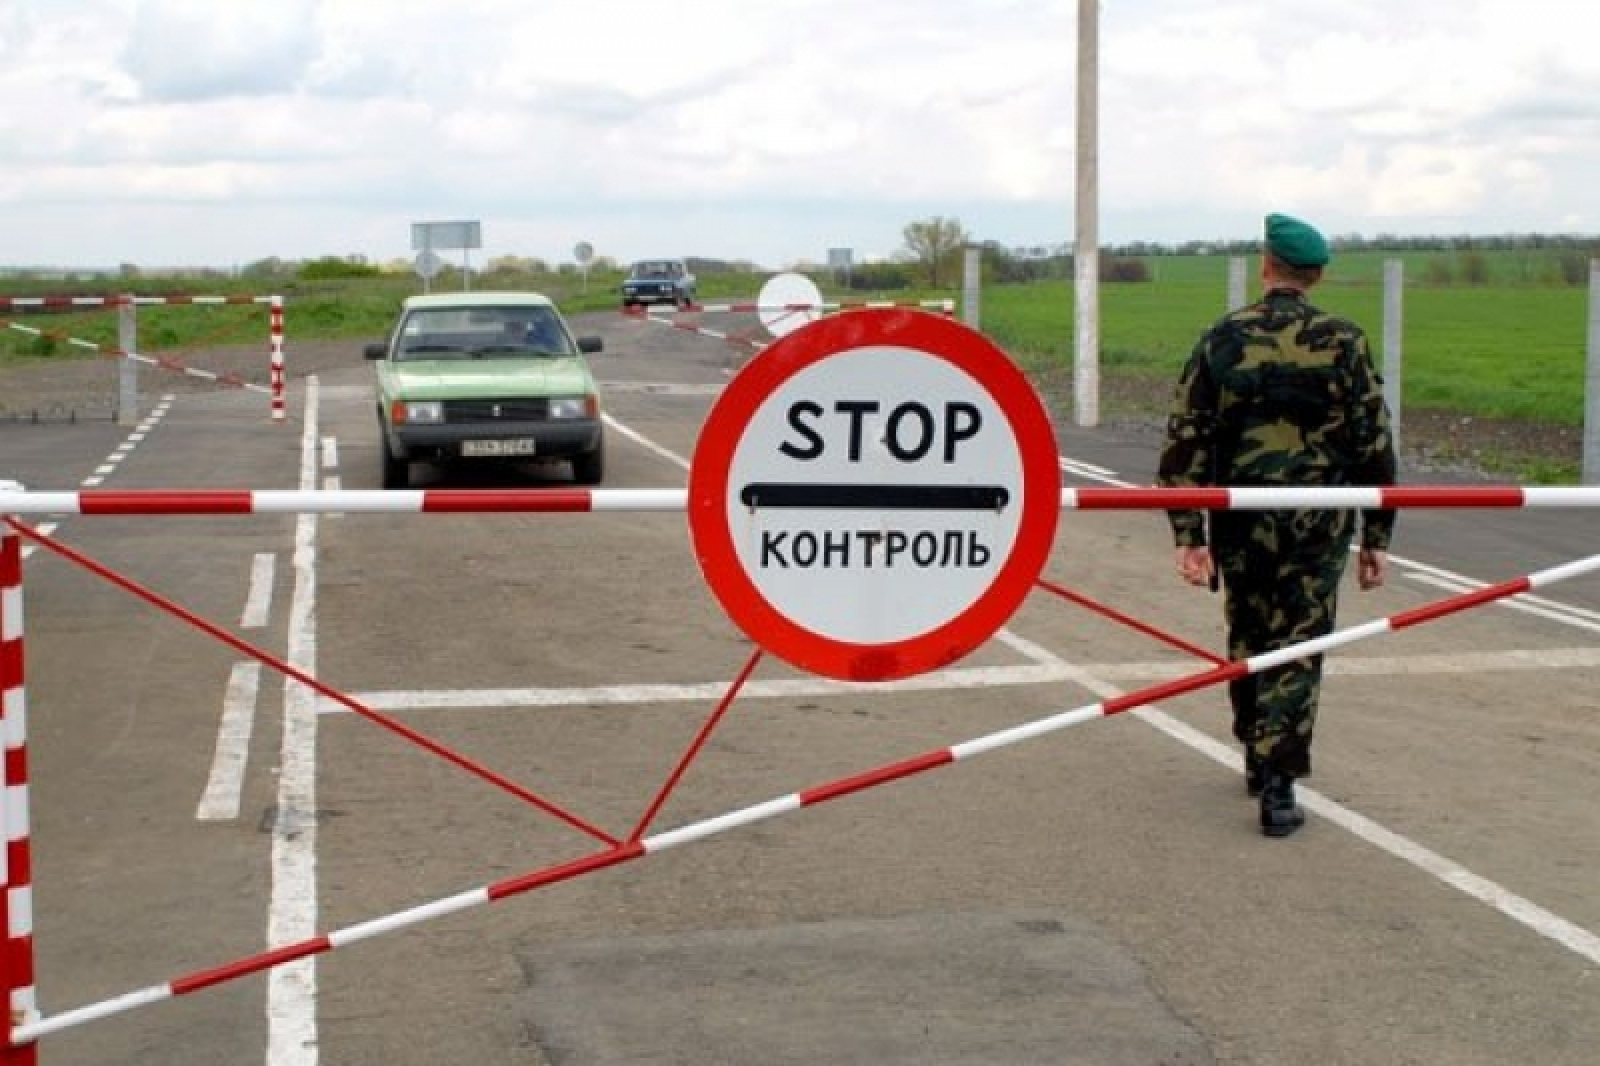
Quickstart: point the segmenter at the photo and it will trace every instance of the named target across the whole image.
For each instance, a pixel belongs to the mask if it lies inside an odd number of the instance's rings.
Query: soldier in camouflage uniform
[[[1224,316],[1201,336],[1182,373],[1160,460],[1158,484],[1171,487],[1388,485],[1396,480],[1396,464],[1388,412],[1364,332],[1352,322],[1312,307],[1306,296],[1330,258],[1325,238],[1304,222],[1277,214],[1267,216],[1260,301]],[[1306,510],[1212,512],[1208,545],[1205,517],[1201,511],[1170,511],[1180,576],[1193,585],[1223,585],[1229,656],[1238,660],[1325,635],[1334,628],[1338,589],[1357,524],[1351,510]],[[1311,772],[1310,750],[1321,678],[1320,655],[1230,683],[1234,735],[1244,745],[1247,791],[1260,799],[1260,827],[1268,836],[1287,836],[1302,825],[1305,817],[1294,801],[1294,780]],[[1358,577],[1363,589],[1382,585],[1395,514],[1392,510],[1362,511]]]

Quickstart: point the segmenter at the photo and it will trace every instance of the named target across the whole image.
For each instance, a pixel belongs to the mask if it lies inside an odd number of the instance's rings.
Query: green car
[[[407,487],[412,461],[485,462],[568,460],[577,483],[599,485],[604,474],[604,440],[599,391],[584,355],[603,350],[600,337],[575,338],[555,305],[543,295],[523,292],[459,292],[408,297],[388,342],[367,345],[364,356],[376,362],[377,408],[382,446],[382,482],[385,488]]]

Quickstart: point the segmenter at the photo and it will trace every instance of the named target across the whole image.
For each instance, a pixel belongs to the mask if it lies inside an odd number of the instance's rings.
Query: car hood
[[[388,371],[391,388],[408,399],[454,399],[561,396],[579,395],[594,391],[591,378],[584,360],[572,357],[506,358],[423,360],[389,364]]]

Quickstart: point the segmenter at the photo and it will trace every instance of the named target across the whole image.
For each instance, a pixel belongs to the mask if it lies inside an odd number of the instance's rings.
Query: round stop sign
[[[734,377],[707,418],[690,469],[688,513],[695,550],[708,584],[734,622],[765,649],[813,673],[850,680],[888,680],[938,668],[975,649],[1004,624],[1036,582],[1051,549],[1060,506],[1059,463],[1049,417],[1033,388],[1005,354],[982,335],[941,315],[893,309],[850,312],[818,320],[774,342]]]

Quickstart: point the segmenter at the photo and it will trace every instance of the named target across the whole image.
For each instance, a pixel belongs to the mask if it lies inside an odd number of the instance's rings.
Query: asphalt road
[[[37,549],[24,562],[38,995],[46,1019],[116,1008],[40,1041],[45,1064],[208,1064],[931,1064],[1585,1064],[1600,1059],[1600,583],[1590,577],[1342,649],[1330,658],[1306,831],[1281,842],[1260,837],[1228,741],[1221,693],[1208,689],[486,904],[472,890],[606,851],[606,841],[688,825],[1192,672],[1204,664],[1148,632],[1040,590],[996,639],[950,669],[900,684],[832,686],[756,653],[707,592],[680,514],[362,515],[46,519],[70,549],[348,695],[366,714],[312,692],[77,564]],[[255,394],[184,392],[135,431],[106,424],[0,426],[0,474],[35,488],[377,488],[380,476],[367,368],[352,344],[350,363],[293,384],[288,424],[272,424]],[[611,429],[607,488],[682,487],[705,413],[742,350],[706,335],[599,315]],[[1403,514],[1390,584],[1345,595],[1341,623],[1349,626],[1596,552],[1593,513],[1451,511]],[[1178,583],[1159,514],[1066,512],[1046,578],[1185,642],[1219,647],[1219,601]],[[1059,426],[1067,484],[1147,483],[1155,456],[1147,436]],[[336,930],[336,949],[171,999],[168,984]],[[648,813],[734,678],[755,657],[755,672],[659,810]],[[526,470],[517,485],[562,484],[564,471]],[[424,470],[417,486],[490,483]],[[402,731],[455,753],[447,762]]]

